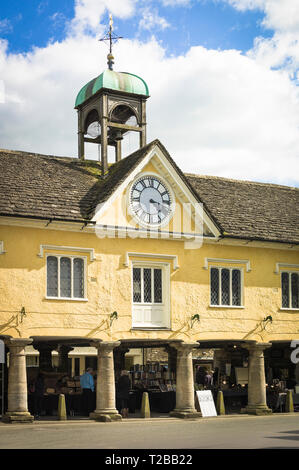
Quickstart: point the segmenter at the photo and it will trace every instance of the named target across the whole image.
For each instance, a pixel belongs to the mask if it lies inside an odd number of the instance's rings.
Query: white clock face
[[[164,222],[168,221],[172,213],[172,200],[170,191],[162,181],[157,176],[145,175],[137,180],[133,185],[130,192],[130,204],[132,212],[143,225],[159,226]]]

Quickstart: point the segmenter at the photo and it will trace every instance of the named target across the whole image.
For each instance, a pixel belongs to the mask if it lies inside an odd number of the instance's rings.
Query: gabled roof
[[[110,166],[109,173],[105,179],[101,178],[100,164],[95,161],[81,161],[76,158],[56,157],[17,151],[0,150],[0,215],[5,216],[26,217],[75,221],[79,222],[91,220],[98,204],[106,201],[109,197],[154,147],[158,146],[197,199],[203,203],[206,211],[218,227],[224,236],[257,240],[273,241],[299,244],[299,189],[271,184],[232,180],[224,178],[183,174],[159,140],[155,140],[117,163]]]

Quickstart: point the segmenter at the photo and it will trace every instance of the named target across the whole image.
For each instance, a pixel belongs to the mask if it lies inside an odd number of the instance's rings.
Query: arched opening
[[[84,126],[84,131],[85,133],[88,137],[95,138],[99,137],[101,133],[101,129],[99,116],[97,110],[93,109],[95,110],[90,111],[86,118]]]
[[[120,124],[124,124],[133,126],[137,126],[138,124],[137,116],[135,112],[130,106],[126,105],[118,105],[113,108],[113,109],[110,114],[110,121],[113,122]]]

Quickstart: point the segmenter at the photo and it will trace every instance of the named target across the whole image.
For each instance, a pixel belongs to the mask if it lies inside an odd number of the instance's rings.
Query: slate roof
[[[128,175],[154,146],[158,145],[193,193],[204,205],[207,212],[214,221],[224,236],[254,240],[274,241],[299,244],[299,189],[278,185],[235,180],[217,177],[185,174],[179,169],[159,140],[155,140],[109,168],[109,174],[103,181],[99,163],[95,161],[81,161],[75,158],[49,156],[19,151],[0,150],[0,216],[28,217],[83,222],[91,219],[98,204],[107,200]]]
[[[189,181],[210,210],[225,236],[244,239],[299,243],[299,188],[271,184],[236,180],[210,176],[202,176],[185,174]]]

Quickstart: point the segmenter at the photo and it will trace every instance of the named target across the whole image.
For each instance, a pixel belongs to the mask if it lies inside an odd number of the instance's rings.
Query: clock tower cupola
[[[103,177],[108,172],[108,146],[115,147],[115,160],[119,161],[121,157],[123,136],[129,132],[139,132],[139,147],[146,145],[146,101],[149,96],[149,90],[144,80],[136,75],[125,72],[117,72],[113,70],[114,58],[112,52],[112,42],[120,38],[113,36],[113,22],[110,14],[110,26],[108,34],[101,40],[110,42],[110,48],[108,56],[108,67],[105,71],[85,85],[80,91],[76,99],[75,108],[78,112],[78,155],[80,159],[85,159],[85,143],[94,143],[100,147],[100,157]]]

